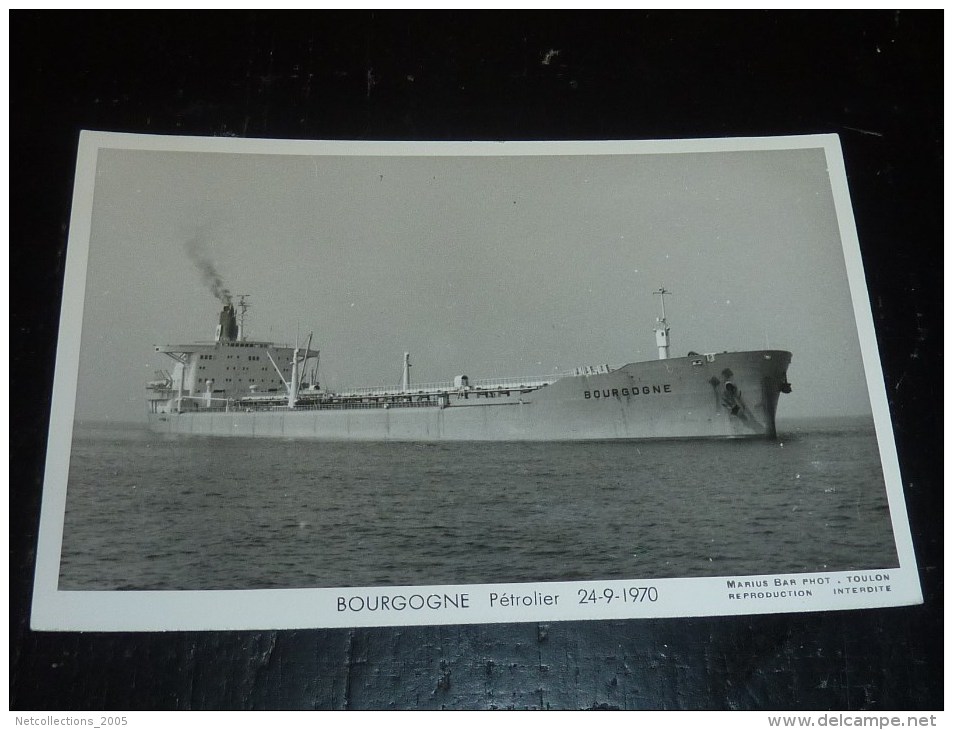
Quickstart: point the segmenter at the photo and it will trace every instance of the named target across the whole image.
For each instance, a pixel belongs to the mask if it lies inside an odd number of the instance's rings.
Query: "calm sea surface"
[[[60,589],[220,589],[472,583],[733,575],[894,567],[897,563],[873,425],[862,419],[779,425],[779,441],[691,441],[562,443],[343,443],[157,435],[138,425],[76,425],[71,459],[60,576]]]

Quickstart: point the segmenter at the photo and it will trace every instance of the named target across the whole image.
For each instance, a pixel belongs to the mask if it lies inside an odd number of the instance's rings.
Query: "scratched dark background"
[[[11,403],[10,577],[11,709],[538,708],[716,709],[940,709],[943,703],[942,544],[942,13],[917,13],[579,14],[188,14],[13,12],[10,17]],[[867,611],[721,618],[385,629],[113,634],[32,633],[28,618],[76,140],[80,128],[136,132],[293,138],[414,139],[600,139],[839,133],[842,138],[925,596],[923,606]]]

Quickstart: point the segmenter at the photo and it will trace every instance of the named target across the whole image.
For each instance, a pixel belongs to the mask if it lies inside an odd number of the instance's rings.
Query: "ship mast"
[[[238,300],[238,328],[237,337],[238,341],[245,341],[245,321],[246,313],[250,305],[245,301],[249,294],[236,294],[235,296]]]
[[[410,389],[410,353],[405,352],[403,358],[403,363],[401,385],[401,392],[408,392]]]
[[[655,331],[658,350],[658,356],[660,360],[668,359],[669,355],[670,337],[670,329],[666,320],[664,301],[664,295],[672,293],[662,287],[654,293],[659,295],[661,307],[661,315],[657,320]]]
[[[313,333],[309,334],[307,345],[303,354],[299,354],[298,339],[297,334],[292,357],[292,366],[291,379],[288,389],[288,408],[293,409],[297,405],[301,379],[301,368],[306,362],[309,356]]]

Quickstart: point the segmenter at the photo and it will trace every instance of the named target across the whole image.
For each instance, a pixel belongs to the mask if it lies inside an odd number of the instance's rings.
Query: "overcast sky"
[[[528,157],[382,157],[185,153],[102,149],[97,165],[76,417],[93,420],[145,420],[145,382],[172,362],[154,351],[154,345],[212,339],[221,306],[189,256],[189,248],[205,253],[231,292],[251,294],[247,333],[253,339],[291,342],[313,330],[321,358],[321,383],[328,388],[399,383],[402,352],[411,351],[414,382],[446,380],[464,372],[472,378],[546,374],[586,364],[622,364],[656,357],[653,330],[659,285],[672,291],[665,304],[672,331],[672,354],[770,348],[791,350],[793,394],[782,397],[778,418],[862,414],[870,411],[832,195],[823,149],[705,153]]]

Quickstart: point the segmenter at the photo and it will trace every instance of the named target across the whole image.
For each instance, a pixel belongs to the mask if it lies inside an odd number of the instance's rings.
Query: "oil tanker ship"
[[[786,375],[792,353],[778,350],[705,353],[670,358],[670,329],[665,319],[665,288],[658,290],[662,308],[655,329],[658,359],[612,367],[608,365],[584,366],[559,375],[472,380],[463,373],[444,383],[412,384],[409,353],[404,353],[401,382],[393,387],[355,388],[331,392],[321,388],[318,379],[320,351],[311,349],[311,336],[304,347],[246,339],[244,325],[247,302],[240,296],[237,306],[227,299],[220,314],[214,340],[186,345],[156,346],[175,363],[146,386],[150,428],[165,433],[250,437],[278,437],[325,440],[464,441],[646,439],[669,438],[776,438],[775,416],[780,395],[791,391]]]

